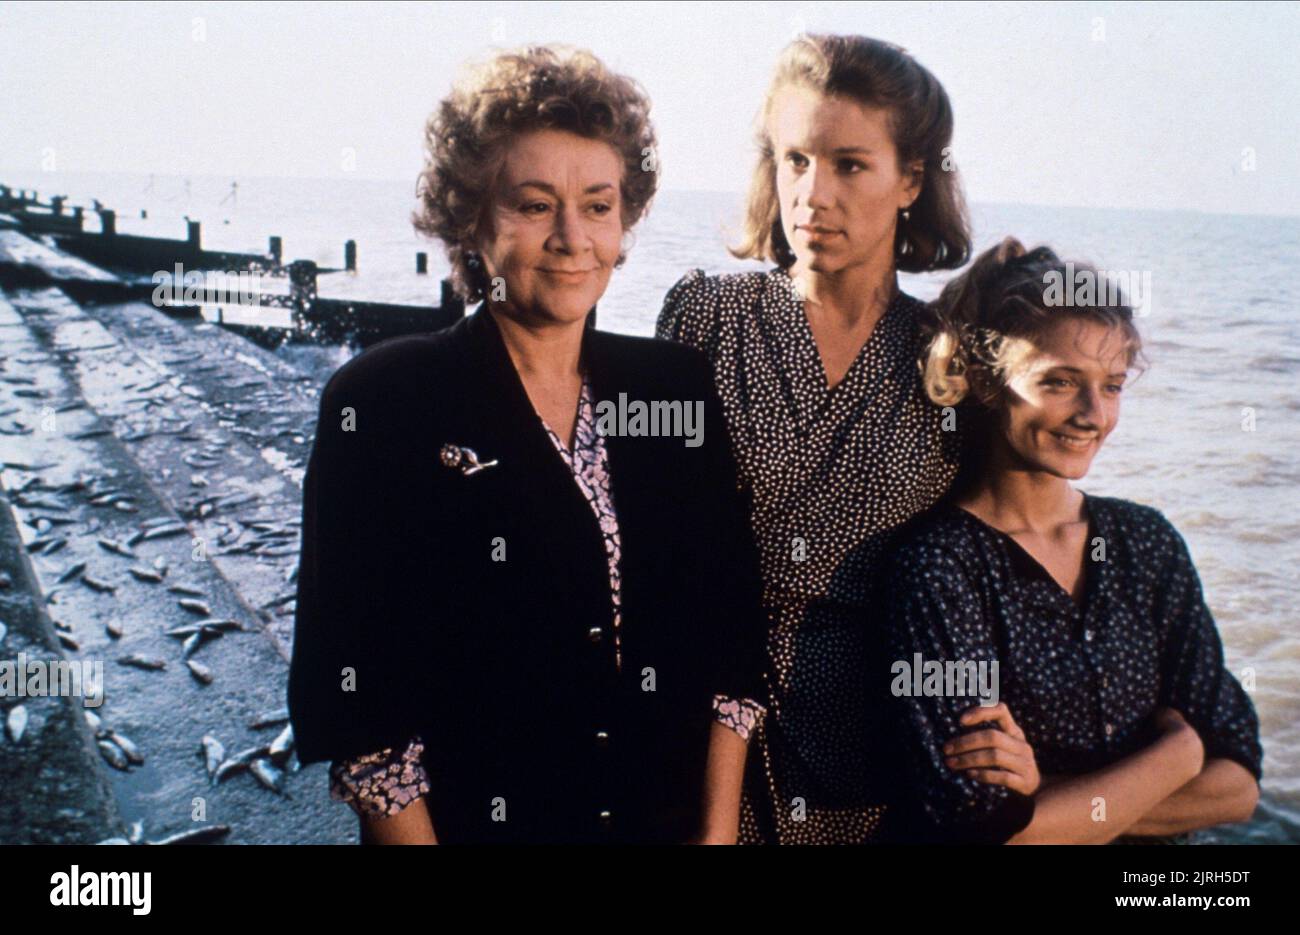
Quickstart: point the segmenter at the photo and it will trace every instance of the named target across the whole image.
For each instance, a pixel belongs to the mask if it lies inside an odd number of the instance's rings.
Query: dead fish
[[[128,832],[128,841],[132,844],[138,844],[142,843],[144,836],[144,826],[143,821],[137,820],[130,825]]]
[[[136,531],[126,539],[124,544],[129,548],[134,546],[144,538],[144,531]]]
[[[209,485],[209,480],[201,474],[192,474],[190,480],[191,486],[200,487],[205,487]]]
[[[80,580],[93,590],[102,593],[111,593],[115,594],[116,586],[85,574],[81,574]]]
[[[213,784],[219,784],[228,776],[243,769],[247,768],[250,762],[264,755],[266,751],[266,747],[262,746],[243,751],[223,761],[217,769],[213,779]]]
[[[219,824],[184,831],[152,842],[144,842],[148,845],[185,845],[202,843],[212,839],[222,837],[229,833],[231,829],[229,825]]]
[[[269,746],[268,753],[271,760],[278,763],[294,749],[294,743],[292,725],[288,725],[284,729]]]
[[[138,509],[131,500],[118,500],[113,503],[114,508],[122,512],[133,513],[138,512]]]
[[[259,729],[278,725],[289,721],[290,715],[287,708],[281,708],[261,716],[249,725],[253,729]]]
[[[175,638],[184,639],[192,636],[201,633],[203,627],[199,624],[190,624],[176,627],[164,632],[166,636]]]
[[[8,713],[6,720],[6,729],[11,740],[16,744],[20,741],[26,729],[29,720],[27,711],[24,705],[20,704],[12,708]]]
[[[7,633],[7,626],[0,620],[0,643],[3,643],[5,637]]]
[[[128,737],[114,730],[109,730],[105,736],[108,740],[116,744],[123,752],[130,763],[140,765],[144,764],[144,757],[135,743]]]
[[[201,629],[186,638],[183,644],[182,649],[183,658],[188,659],[195,652],[199,649],[203,641],[203,634]]]
[[[118,770],[125,771],[129,771],[129,764],[126,756],[122,750],[116,745],[106,740],[100,740],[97,745],[102,757],[111,765]]]
[[[205,760],[205,767],[210,780],[215,782],[215,776],[218,768],[225,759],[225,749],[223,744],[211,734],[205,734],[201,739],[201,752]]]
[[[162,575],[151,569],[132,566],[127,569],[137,580],[153,583],[161,583],[163,579]]]
[[[101,547],[110,552],[127,557],[135,558],[137,556],[128,547],[116,540],[106,537],[98,537],[97,542]]]
[[[64,571],[58,578],[56,582],[60,584],[65,583],[79,576],[84,571],[87,566],[86,562],[82,561],[74,564]]]
[[[208,605],[202,601],[188,598],[184,598],[178,601],[179,606],[186,610],[201,616],[211,616],[211,611]]]
[[[107,428],[102,428],[98,429],[93,429],[71,435],[70,438],[77,440],[82,440],[105,436],[111,434],[111,430]]]
[[[71,636],[67,633],[59,630],[56,635],[64,647],[75,652],[80,650],[80,646],[76,639]]]
[[[129,654],[118,659],[118,663],[151,671],[158,671],[166,668],[166,664],[164,660],[156,657],[151,657],[140,654]]]
[[[207,635],[219,635],[223,632],[235,630],[241,631],[244,629],[242,624],[237,620],[225,618],[211,618],[199,622],[197,625],[200,626]]]
[[[107,621],[105,624],[105,629],[108,635],[114,639],[120,639],[124,632],[120,624],[116,621]]]
[[[204,596],[205,592],[194,587],[181,584],[175,584],[168,587],[168,590],[173,593],[182,594],[198,597]]]
[[[120,491],[110,490],[91,497],[88,502],[92,505],[97,506],[108,505],[121,495]]]
[[[65,547],[68,541],[66,537],[60,537],[47,543],[40,554],[47,556],[51,555]]]
[[[92,711],[86,710],[84,714],[85,719],[93,734],[98,737],[104,729],[102,719]]]
[[[283,780],[283,771],[273,765],[269,760],[260,758],[254,760],[249,767],[250,771],[262,785],[278,794],[283,794],[282,784]]]
[[[143,539],[148,540],[173,536],[183,534],[188,532],[188,526],[178,523],[172,525],[159,527],[145,531],[142,536]]]
[[[214,676],[209,668],[192,659],[187,659],[186,664],[192,675],[201,683],[205,685],[211,684],[214,680]]]

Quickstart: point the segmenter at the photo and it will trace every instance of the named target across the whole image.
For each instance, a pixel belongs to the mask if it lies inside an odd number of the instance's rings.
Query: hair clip
[[[480,462],[479,457],[473,449],[447,443],[440,448],[440,461],[445,467],[454,468],[459,468],[463,475],[469,476],[487,468],[500,464],[497,459],[486,462]]]

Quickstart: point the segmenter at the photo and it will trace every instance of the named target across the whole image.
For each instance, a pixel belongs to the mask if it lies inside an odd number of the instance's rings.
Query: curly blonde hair
[[[488,284],[481,262],[476,262],[475,244],[491,201],[506,152],[518,136],[539,129],[561,129],[586,138],[604,140],[617,151],[623,163],[621,223],[627,232],[646,214],[658,186],[656,139],[649,115],[651,101],[633,79],[610,71],[593,53],[547,44],[502,53],[465,73],[428,119],[425,130],[425,163],[417,182],[419,205],[411,219],[416,231],[443,241],[451,268],[452,286],[469,302],[485,298]]]
[[[968,399],[985,409],[996,409],[1011,365],[1009,338],[1037,339],[1063,317],[1081,318],[1120,330],[1129,367],[1144,367],[1142,343],[1131,306],[1121,293],[1114,301],[1055,305],[1049,301],[1049,278],[1088,273],[1100,277],[1098,271],[1088,264],[1062,261],[1052,249],[1042,245],[1029,252],[1015,237],[1006,237],[1002,242],[979,255],[967,270],[946,284],[937,300],[929,305],[922,326],[926,349],[920,362],[926,394],[938,406],[952,406]]]

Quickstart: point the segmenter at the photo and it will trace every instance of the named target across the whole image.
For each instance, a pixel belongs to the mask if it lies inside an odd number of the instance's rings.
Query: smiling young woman
[[[893,656],[998,665],[1003,708],[963,719],[969,699],[936,696],[899,698],[895,705],[906,760],[898,781],[912,839],[1026,843],[1102,843],[1124,836],[1152,838],[1249,818],[1257,799],[1262,757],[1254,706],[1224,663],[1222,646],[1186,545],[1169,521],[1155,509],[1124,500],[1087,494],[1069,484],[1083,477],[1118,422],[1125,379],[1140,358],[1140,338],[1126,304],[1054,304],[1048,293],[1051,277],[1096,273],[1080,263],[1068,267],[1047,247],[1028,252],[1010,237],[945,288],[928,326],[927,391],[971,425],[965,474],[948,499],[904,530],[889,564],[887,603]]]

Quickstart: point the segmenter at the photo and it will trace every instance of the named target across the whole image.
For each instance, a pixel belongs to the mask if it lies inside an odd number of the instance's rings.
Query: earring
[[[901,209],[901,216],[904,221],[908,221],[910,218],[910,206],[907,208]]]

